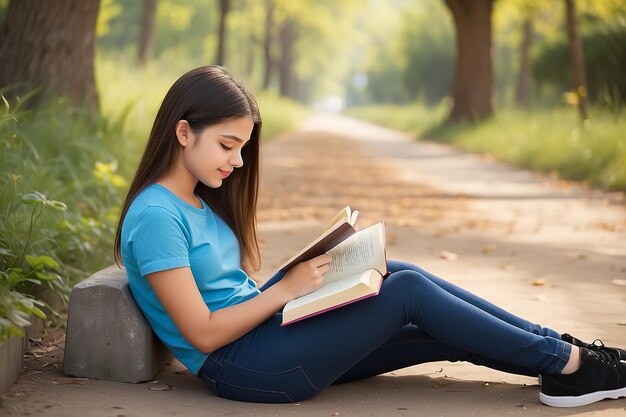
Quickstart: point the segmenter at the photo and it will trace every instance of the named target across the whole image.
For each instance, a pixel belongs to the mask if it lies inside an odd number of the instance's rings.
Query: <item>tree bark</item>
[[[151,57],[154,46],[154,41],[156,17],[157,0],[143,0],[143,10],[138,51],[138,61],[141,66],[145,65],[148,59]]]
[[[62,0],[50,1],[28,0],[14,0],[9,3],[4,25],[0,34],[0,87],[12,87],[6,95],[14,98],[39,89],[31,104],[45,98],[67,96],[72,104],[85,105],[93,112],[97,111],[98,105],[94,74],[95,44],[95,30],[100,0]]]
[[[263,82],[263,89],[267,90],[270,86],[271,79],[273,72],[274,62],[271,51],[273,42],[274,13],[275,5],[274,0],[265,0],[266,11],[265,20],[264,54],[265,68]]]
[[[279,91],[280,95],[294,99],[296,99],[295,89],[295,75],[293,71],[294,59],[294,49],[297,36],[297,31],[296,22],[291,19],[287,19],[282,25],[280,29],[279,40],[281,48],[281,53],[279,61],[279,76],[280,80],[279,87]]]
[[[452,94],[454,105],[449,118],[450,122],[471,121],[479,121],[492,115],[493,77],[491,49],[492,34],[491,15],[494,0],[445,0],[453,15],[457,37],[457,59]]]
[[[516,102],[520,105],[528,108],[530,104],[529,91],[529,85],[530,77],[529,70],[530,64],[529,54],[533,39],[533,27],[531,17],[526,17],[523,23],[523,34],[522,41],[520,45],[520,64],[517,81],[516,90]]]
[[[566,16],[569,39],[575,83],[575,91],[577,95],[579,112],[582,120],[584,121],[588,119],[587,104],[587,91],[585,79],[585,71],[582,47],[577,31],[576,12],[575,4],[574,0],[565,0],[566,6]]]
[[[220,10],[218,36],[217,54],[216,63],[224,67],[225,63],[226,23],[227,16],[230,11],[231,7],[231,0],[219,0]]]

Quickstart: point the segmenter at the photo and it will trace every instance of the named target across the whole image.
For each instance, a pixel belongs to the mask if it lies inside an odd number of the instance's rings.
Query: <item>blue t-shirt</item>
[[[211,312],[245,301],[259,294],[256,285],[240,267],[240,251],[236,236],[220,217],[202,200],[202,209],[190,205],[159,184],[152,184],[145,189],[132,201],[124,220],[121,233],[121,252],[132,294],[156,334],[174,356],[188,368],[193,374],[197,374],[208,355],[193,347],[183,336],[158,299],[146,278],[150,273],[181,267],[190,267],[202,297]]]

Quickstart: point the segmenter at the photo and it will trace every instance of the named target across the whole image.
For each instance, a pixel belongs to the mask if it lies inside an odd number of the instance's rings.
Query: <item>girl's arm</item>
[[[147,275],[148,281],[162,304],[183,335],[194,347],[203,352],[209,353],[239,338],[269,318],[284,306],[288,301],[318,289],[322,283],[322,275],[329,270],[330,255],[324,254],[299,264],[294,267],[278,282],[258,295],[242,303],[211,312],[205,304],[197,287],[191,271],[188,267],[167,270]]]

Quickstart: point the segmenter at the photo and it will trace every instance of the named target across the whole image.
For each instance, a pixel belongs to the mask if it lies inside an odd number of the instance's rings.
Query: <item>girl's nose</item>
[[[243,160],[240,152],[238,152],[234,154],[230,161],[229,161],[232,166],[238,168],[242,166],[243,166]]]

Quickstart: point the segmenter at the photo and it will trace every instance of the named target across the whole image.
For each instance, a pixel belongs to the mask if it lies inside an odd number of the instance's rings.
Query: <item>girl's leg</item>
[[[416,271],[451,294],[506,322],[519,328],[538,335],[547,336],[560,339],[561,335],[556,331],[530,322],[512,314],[505,310],[479,297],[474,294],[455,285],[415,265],[400,261],[388,260],[388,271],[392,273],[407,270]]]
[[[438,341],[414,325],[410,324],[405,326],[382,345],[359,362],[336,380],[332,384],[340,384],[370,377],[421,363],[440,361],[458,362],[463,361],[510,373],[534,377],[538,376],[538,372],[533,369],[474,354]]]
[[[405,270],[391,274],[384,282],[379,295],[284,327],[280,327],[281,317],[279,313],[231,344],[211,354],[200,373],[203,380],[218,394],[227,398],[260,402],[284,402],[301,400],[310,397],[332,383],[381,346],[408,324],[413,324],[441,343],[479,356],[513,364],[537,372],[559,372],[568,360],[571,346],[556,338],[533,334],[508,323],[451,294],[420,273],[412,270]],[[410,349],[400,349],[402,366],[434,360],[431,351],[409,343]],[[396,366],[394,357],[382,369]],[[438,356],[436,360],[446,359]]]

